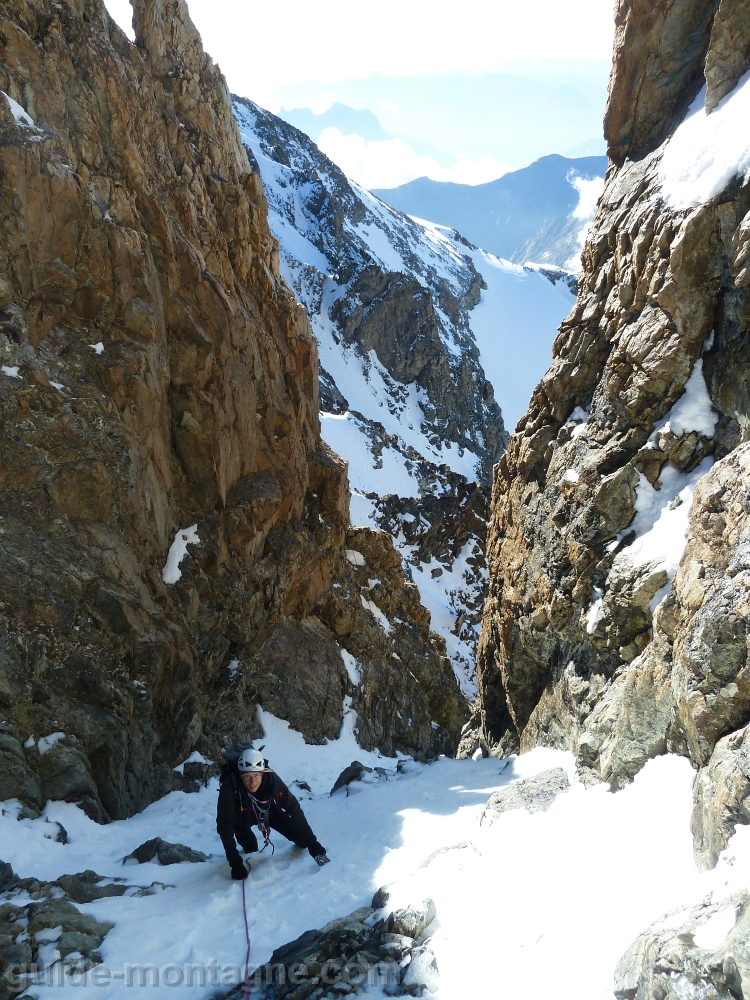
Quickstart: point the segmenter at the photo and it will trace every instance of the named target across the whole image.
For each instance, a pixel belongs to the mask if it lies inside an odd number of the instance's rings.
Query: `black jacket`
[[[238,770],[234,767],[223,769],[220,779],[220,787],[217,806],[217,831],[222,841],[230,865],[241,864],[241,858],[235,844],[235,832],[242,833],[249,830],[256,822],[255,814]],[[265,771],[260,786],[255,795],[256,799],[270,801],[269,818],[273,827],[274,814],[282,813],[294,823],[304,822],[304,816],[298,801],[283,781],[275,772]]]

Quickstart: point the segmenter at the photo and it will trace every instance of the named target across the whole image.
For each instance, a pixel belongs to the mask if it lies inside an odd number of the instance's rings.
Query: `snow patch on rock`
[[[178,530],[169,551],[162,575],[164,582],[172,585],[181,579],[180,563],[187,553],[187,547],[200,541],[197,529],[197,523],[186,529]]]
[[[679,210],[694,208],[721,194],[735,178],[740,177],[745,184],[750,178],[750,131],[747,124],[750,119],[750,71],[710,114],[706,114],[705,101],[706,93],[705,86],[691,106],[684,120],[670,139],[665,143],[659,174],[662,195],[671,208]]]

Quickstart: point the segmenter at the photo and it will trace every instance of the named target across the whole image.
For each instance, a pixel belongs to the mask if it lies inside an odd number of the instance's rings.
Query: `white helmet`
[[[259,772],[265,771],[265,764],[263,756],[259,751],[252,749],[245,749],[237,761],[237,766],[240,773]]]

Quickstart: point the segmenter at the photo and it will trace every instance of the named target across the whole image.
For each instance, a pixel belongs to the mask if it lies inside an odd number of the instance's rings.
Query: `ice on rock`
[[[393,630],[392,626],[385,615],[375,602],[365,598],[364,595],[360,595],[362,607],[371,612],[380,626],[386,634],[390,634]]]
[[[592,634],[596,628],[597,625],[603,616],[603,604],[604,592],[600,588],[594,587],[594,598],[587,614],[586,623],[586,630],[588,634]]]
[[[102,354],[104,350],[104,345],[101,341],[94,344],[87,345],[98,355]]]
[[[566,423],[574,425],[571,434],[572,439],[576,439],[586,432],[589,416],[589,411],[578,405],[571,414]]]
[[[166,584],[175,584],[181,577],[180,563],[187,553],[187,547],[200,541],[197,529],[197,523],[186,529],[179,530],[176,534],[168,554],[167,560],[161,576]]]
[[[619,562],[628,562],[637,567],[653,561],[654,571],[665,570],[668,580],[667,585],[659,590],[651,602],[652,611],[669,590],[687,543],[686,536],[690,511],[697,482],[713,467],[713,457],[709,456],[703,460],[694,471],[686,475],[670,462],[662,470],[660,478],[661,489],[657,491],[640,472],[636,496],[636,516],[631,526],[623,531],[622,536],[634,530],[637,538],[615,557],[615,565]]]
[[[724,941],[735,925],[737,916],[735,909],[730,907],[717,912],[706,921],[693,936],[694,943],[697,947],[711,951],[719,947]]]
[[[184,768],[186,764],[194,763],[198,763],[206,765],[210,765],[214,762],[203,756],[199,751],[195,750],[182,762],[173,768],[174,771],[184,775]]]
[[[355,687],[359,685],[361,679],[359,662],[347,650],[342,647],[340,650],[342,658],[351,682]]]
[[[14,119],[19,126],[36,129],[36,125],[30,115],[24,110],[22,106],[6,93],[0,90],[7,102]]]
[[[21,379],[19,372],[19,366],[8,366],[2,365],[0,369],[6,376],[14,378]]]
[[[67,735],[63,732],[55,732],[47,736],[39,739],[37,746],[38,752],[40,756],[44,756],[54,746]]]

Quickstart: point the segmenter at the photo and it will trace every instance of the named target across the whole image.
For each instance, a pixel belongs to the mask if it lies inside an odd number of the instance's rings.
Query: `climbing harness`
[[[246,951],[244,971],[243,989],[245,1000],[248,1000],[250,992],[249,977],[249,965],[251,946],[249,931],[246,902],[246,879],[241,882],[242,888],[242,898],[243,912],[246,940]]]
[[[262,853],[270,844],[272,851],[272,856],[275,852],[275,848],[273,844],[270,840],[270,826],[269,817],[271,800],[261,800],[257,799],[249,792],[247,792],[253,811],[255,819],[255,824],[258,828],[264,839],[264,843],[263,847],[259,853]]]

